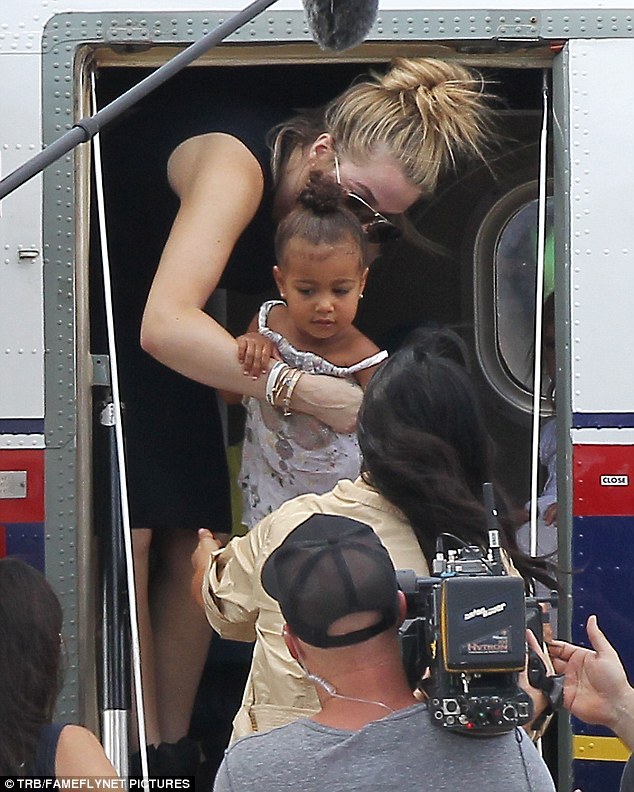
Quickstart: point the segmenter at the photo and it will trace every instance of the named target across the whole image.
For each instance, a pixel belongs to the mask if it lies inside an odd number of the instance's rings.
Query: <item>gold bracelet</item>
[[[286,367],[280,376],[276,384],[273,394],[273,405],[277,408],[279,408],[282,402],[287,385],[294,370],[288,366]]]
[[[291,399],[298,382],[304,372],[294,368],[292,375],[286,380],[287,386],[287,390],[282,402],[283,410],[283,415],[287,417],[291,415],[292,411],[290,408]]]

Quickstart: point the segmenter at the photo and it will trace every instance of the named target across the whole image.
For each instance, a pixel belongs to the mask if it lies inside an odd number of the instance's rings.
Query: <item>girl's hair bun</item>
[[[346,192],[334,179],[331,174],[315,170],[310,172],[307,183],[298,196],[296,206],[279,223],[275,239],[276,254],[278,263],[283,261],[285,248],[292,238],[301,238],[315,246],[323,245],[328,246],[336,245],[345,239],[351,239],[358,248],[360,264],[365,266],[368,250],[368,243],[362,226],[359,220],[345,204]]]
[[[330,214],[341,210],[343,206],[344,192],[341,186],[335,180],[319,170],[314,170],[309,175],[308,183],[298,196],[298,202],[302,207],[311,211],[318,215]]]

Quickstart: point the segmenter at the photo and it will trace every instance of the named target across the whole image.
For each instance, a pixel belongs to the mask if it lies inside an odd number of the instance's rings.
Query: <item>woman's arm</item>
[[[55,767],[57,777],[99,777],[116,778],[117,774],[106,756],[103,748],[93,733],[83,727],[75,725],[66,725],[61,732],[56,752]]]
[[[224,638],[241,641],[255,641],[255,626],[258,616],[258,608],[253,594],[256,560],[260,551],[259,536],[265,526],[261,524],[244,536],[233,538],[224,549],[208,529],[199,529],[199,543],[191,558],[194,571],[191,590],[195,600],[202,605],[207,619],[212,628]]]
[[[153,357],[187,377],[213,387],[262,399],[265,394],[266,377],[254,380],[244,376],[235,339],[202,309],[216,288],[238,238],[251,221],[260,203],[263,192],[263,176],[258,161],[241,142],[229,135],[214,133],[190,139],[177,148],[170,159],[169,168],[170,183],[180,199],[180,207],[166,243],[148,298],[142,324],[141,345]],[[294,410],[311,414],[340,431],[350,430],[355,424],[360,398],[354,386],[329,377],[302,377],[295,391],[292,406]]]
[[[236,339],[238,346],[238,358],[243,368],[243,373],[246,377],[249,372],[245,369],[244,358],[246,347],[246,339],[250,334],[257,333],[257,314],[250,323],[244,335],[240,336]],[[225,402],[230,405],[235,404],[240,404],[242,400],[242,392],[238,393],[222,389],[218,389],[218,393]],[[268,358],[266,364],[268,367]]]
[[[216,322],[204,312],[205,303],[216,288],[238,238],[251,221],[259,206],[263,191],[263,177],[258,161],[239,140],[227,135],[214,133],[193,138],[185,142],[173,153],[169,163],[169,181],[180,200],[180,207],[167,241],[148,298],[141,328],[141,346],[159,361],[190,378],[211,386],[241,392],[243,378],[234,339]]]

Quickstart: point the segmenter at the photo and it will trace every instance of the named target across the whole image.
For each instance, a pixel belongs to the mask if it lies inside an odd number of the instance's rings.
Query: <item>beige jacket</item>
[[[282,637],[283,618],[277,603],[265,593],[261,584],[261,572],[264,562],[294,528],[314,513],[333,514],[352,518],[372,526],[389,552],[396,569],[412,569],[420,576],[429,574],[427,564],[411,527],[399,511],[359,478],[354,482],[343,479],[331,492],[321,495],[308,494],[293,499],[265,518],[246,535],[232,540],[225,548],[214,553],[203,581],[202,592],[207,618],[213,629],[225,638],[244,641],[255,641],[253,659],[241,706],[235,718],[232,740],[255,731],[263,731],[315,713],[320,709],[313,685],[305,678],[301,668],[288,651]]]

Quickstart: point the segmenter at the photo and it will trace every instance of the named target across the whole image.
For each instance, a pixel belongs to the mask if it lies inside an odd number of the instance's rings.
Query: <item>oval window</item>
[[[538,201],[535,199],[525,204],[510,217],[499,234],[494,257],[496,328],[496,341],[502,361],[509,374],[515,381],[528,390],[532,390],[534,351],[534,330],[537,254]],[[548,296],[554,289],[554,259],[553,200],[548,198],[546,210],[546,234],[544,260],[544,296]]]
[[[475,311],[477,348],[482,368],[489,381],[506,400],[527,411],[531,409],[534,356],[534,328],[537,261],[538,211],[537,182],[531,181],[510,190],[490,208],[479,228],[474,249]],[[546,234],[544,258],[544,297],[554,290],[554,262],[553,199],[548,196],[546,208]],[[542,395],[546,395],[550,382],[545,374],[542,379]]]

